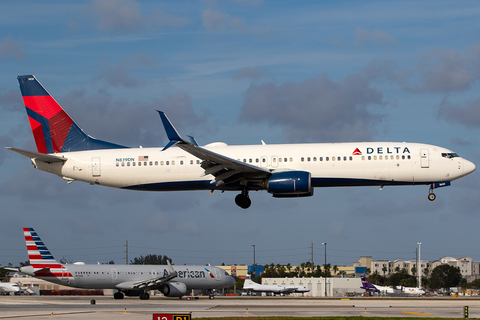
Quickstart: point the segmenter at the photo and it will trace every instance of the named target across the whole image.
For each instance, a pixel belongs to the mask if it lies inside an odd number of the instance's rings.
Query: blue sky
[[[102,0],[96,1],[3,1],[0,5],[0,145],[36,150],[15,76],[33,73],[85,131],[96,138],[131,146],[163,146],[168,142],[155,109],[164,110],[183,135],[193,135],[201,145],[220,140],[229,144],[356,141],[406,141],[427,143],[445,147],[478,164],[480,159],[478,135],[480,126],[480,7],[476,1],[264,1],[260,0],[190,1],[165,1]],[[252,208],[243,211],[234,204],[235,193],[201,192],[146,193],[104,188],[77,182],[68,185],[60,178],[33,169],[28,159],[1,148],[0,157],[1,186],[0,265],[27,260],[21,227],[34,227],[55,256],[73,261],[125,263],[125,241],[129,240],[129,258],[150,253],[167,255],[177,264],[252,264],[255,244],[257,264],[297,264],[310,260],[310,245],[314,244],[314,263],[324,263],[323,242],[327,242],[327,259],[330,264],[350,265],[364,254],[377,259],[415,259],[416,242],[422,242],[422,259],[434,260],[446,256],[469,256],[480,262],[476,237],[480,220],[478,216],[478,171],[453,183],[451,187],[438,190],[436,202],[427,201],[428,187],[344,188],[316,189],[314,197],[299,199],[275,199],[265,192],[251,192]]]

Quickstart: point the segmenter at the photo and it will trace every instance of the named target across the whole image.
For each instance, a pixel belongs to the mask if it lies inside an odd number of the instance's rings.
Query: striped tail
[[[39,153],[47,154],[74,151],[80,151],[102,149],[125,148],[124,146],[119,145],[96,139],[86,134],[63,109],[41,84],[33,75],[24,75],[17,77],[33,135]]]
[[[31,267],[33,267],[36,276],[45,277],[60,277],[71,276],[71,274],[65,274],[66,268],[61,264],[57,262],[47,248],[33,228],[23,228],[26,244],[29,259]]]

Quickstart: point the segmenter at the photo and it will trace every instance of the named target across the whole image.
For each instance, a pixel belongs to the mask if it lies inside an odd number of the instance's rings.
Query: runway
[[[480,299],[474,298],[463,299],[455,298],[354,298],[347,299],[331,298],[234,297],[217,297],[213,300],[202,298],[195,300],[155,298],[145,301],[134,297],[121,300],[115,300],[111,297],[101,296],[77,296],[73,297],[37,296],[0,296],[0,319],[16,319],[20,318],[39,319],[51,318],[60,319],[83,319],[87,316],[97,319],[151,319],[154,313],[192,314],[192,318],[213,317],[254,317],[277,316],[303,317],[350,316],[377,317],[419,317],[464,318],[464,307],[468,306],[469,318],[480,318]],[[95,304],[91,304],[91,299],[95,300]]]

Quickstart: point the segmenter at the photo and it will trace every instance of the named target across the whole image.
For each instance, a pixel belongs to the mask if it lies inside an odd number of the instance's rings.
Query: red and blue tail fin
[[[34,270],[36,276],[62,276],[62,272],[64,271],[65,267],[61,264],[57,262],[47,248],[33,228],[23,228],[25,239],[30,265]]]
[[[17,76],[29,120],[36,144],[39,153],[56,153],[74,151],[80,151],[100,149],[127,148],[119,145],[96,139],[86,134],[62,108],[33,75]]]

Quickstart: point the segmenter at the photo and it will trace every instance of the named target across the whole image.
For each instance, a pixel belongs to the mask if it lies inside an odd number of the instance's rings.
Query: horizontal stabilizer
[[[37,159],[37,160],[49,163],[58,162],[64,162],[68,160],[67,158],[54,155],[46,154],[30,151],[14,148],[10,147],[6,147],[6,149],[13,151],[32,159]]]

